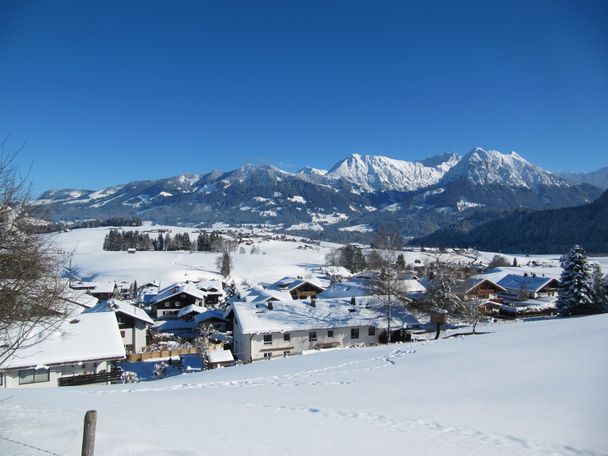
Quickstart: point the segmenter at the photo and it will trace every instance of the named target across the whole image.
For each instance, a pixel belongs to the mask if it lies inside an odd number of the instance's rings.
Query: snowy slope
[[[333,166],[325,176],[336,178],[344,178],[359,185],[367,191],[395,190],[400,191],[412,191],[432,185],[439,181],[448,170],[457,163],[460,157],[454,154],[443,156],[441,161],[428,165],[421,162],[413,162],[398,160],[383,156],[353,154]]]
[[[461,179],[465,179],[476,185],[500,184],[509,187],[516,187],[535,188],[541,185],[556,187],[568,187],[572,185],[564,179],[554,175],[530,163],[515,152],[506,154],[493,150],[487,150],[477,147],[463,157],[461,161],[448,171],[443,178],[441,185]]]
[[[86,409],[98,410],[96,453],[103,455],[203,455],[234,454],[265,455],[355,454],[478,455],[598,455],[608,453],[606,434],[608,399],[604,389],[608,379],[608,315],[572,319],[516,323],[483,327],[491,334],[370,348],[338,350],[174,377],[168,379],[133,385],[95,386],[75,388],[0,391],[0,436],[60,454],[77,454],[81,444],[82,420]],[[0,438],[0,453],[4,456],[40,453]]]

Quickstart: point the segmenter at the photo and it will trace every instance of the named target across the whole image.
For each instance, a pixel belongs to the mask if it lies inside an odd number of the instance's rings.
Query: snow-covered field
[[[0,436],[19,441],[59,454],[78,454],[81,443],[82,421],[86,409],[98,410],[96,454],[111,455],[328,454],[392,454],[447,455],[608,454],[608,393],[608,314],[590,317],[504,324],[485,328],[490,334],[360,349],[344,349],[191,374],[141,384],[28,390],[0,390]],[[44,454],[0,438],[0,455]]]
[[[217,277],[216,261],[218,253],[188,252],[138,252],[133,255],[122,252],[106,252],[102,250],[104,237],[110,228],[94,228],[90,229],[80,229],[51,236],[60,250],[73,252],[72,267],[82,279],[101,281],[136,281],[140,284],[155,280],[165,285],[178,281]],[[257,242],[253,244],[260,249],[260,254],[250,255],[251,246],[244,246],[245,254],[233,254],[234,266],[231,277],[238,283],[244,280],[251,284],[261,282],[273,282],[285,276],[300,276],[307,278],[314,276],[325,263],[325,255],[337,244],[323,243],[318,247],[304,248],[305,244],[298,242],[270,241]],[[503,255],[511,262],[515,257],[521,267],[508,269],[492,276],[495,281],[508,273],[532,272],[558,278],[561,272],[559,265],[559,255],[540,255],[529,257],[522,255]],[[404,254],[407,263],[434,261],[438,254],[407,250]],[[471,254],[459,255],[441,254],[442,261],[448,258],[465,263],[471,262],[475,257]],[[188,231],[192,240],[197,238],[193,229],[173,227],[162,227],[172,229],[171,235]],[[491,252],[479,252],[477,259],[487,265],[495,254]],[[608,258],[600,258],[599,263],[608,272]],[[543,267],[523,267],[531,260],[543,265]],[[161,227],[145,226],[136,228],[142,230]]]

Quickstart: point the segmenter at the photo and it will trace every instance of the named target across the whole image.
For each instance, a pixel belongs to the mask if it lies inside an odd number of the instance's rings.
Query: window
[[[266,352],[268,353],[264,353],[264,358],[266,359],[270,359],[272,357],[272,353],[270,352]]]
[[[28,369],[19,371],[19,384],[27,384],[45,382],[49,382],[49,369]]]
[[[372,326],[369,327],[369,333],[368,331],[369,336],[374,336],[376,331],[375,332],[376,328]]]
[[[333,338],[334,336],[334,331],[332,330],[328,330],[327,337],[329,338]]]
[[[272,334],[267,334],[263,336],[264,344],[265,345],[272,345]]]
[[[358,339],[359,337],[359,328],[351,328],[351,339]]]
[[[0,386],[3,386],[3,375],[4,374],[0,373]]]
[[[310,331],[309,334],[309,341],[312,342],[316,341],[317,340],[317,336],[316,331]]]
[[[285,342],[289,342],[290,340],[290,333],[284,333],[283,335],[283,339]]]
[[[122,330],[120,332],[122,338],[126,337],[125,336],[125,332],[126,331]]]

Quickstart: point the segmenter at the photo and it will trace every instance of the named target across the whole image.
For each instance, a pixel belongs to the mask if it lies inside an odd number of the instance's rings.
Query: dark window
[[[284,333],[283,336],[283,340],[287,342],[291,341],[290,340],[290,333]]]
[[[125,331],[121,330],[120,333],[122,338],[126,337],[125,336]]]
[[[4,374],[0,373],[0,386],[3,386],[3,375]]]
[[[327,337],[329,338],[333,338],[334,336],[334,331],[332,330],[328,330]]]
[[[369,327],[369,333],[368,331],[369,336],[374,336],[375,334],[375,330],[376,328],[372,326]]]
[[[272,343],[272,334],[266,334],[268,335],[264,335],[264,345],[271,345]]]
[[[316,331],[310,331],[309,334],[309,341],[312,342],[317,340],[317,336]]]
[[[359,337],[359,328],[351,328],[351,339],[358,339]]]
[[[48,382],[50,370],[48,369],[27,369],[19,371],[19,384],[27,384],[43,382]]]

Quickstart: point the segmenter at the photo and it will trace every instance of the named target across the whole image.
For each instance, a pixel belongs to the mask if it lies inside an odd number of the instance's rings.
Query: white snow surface
[[[458,162],[459,156],[452,155],[445,161],[434,166],[428,166],[420,162],[412,162],[394,159],[385,156],[353,154],[336,164],[325,176],[336,178],[344,178],[356,183],[367,191],[387,190],[410,191],[429,186],[438,182],[448,170]]]
[[[567,187],[571,184],[564,179],[556,176],[530,163],[515,152],[504,154],[498,151],[485,149],[477,147],[462,158],[459,163],[451,168],[442,179],[442,184],[464,178],[477,185],[483,185],[498,184],[513,187],[536,188],[540,185]]]
[[[335,350],[209,371],[179,375],[162,380],[124,385],[13,390],[0,393],[0,436],[62,454],[76,454],[80,451],[83,416],[88,409],[98,410],[95,450],[100,455],[183,455],[248,454],[252,456],[274,454],[304,455],[317,454],[367,454],[405,452],[418,455],[598,455],[608,453],[606,434],[608,399],[604,389],[608,379],[608,315],[504,324],[480,328],[490,334],[367,348]],[[39,453],[0,438],[0,454],[7,456]]]

